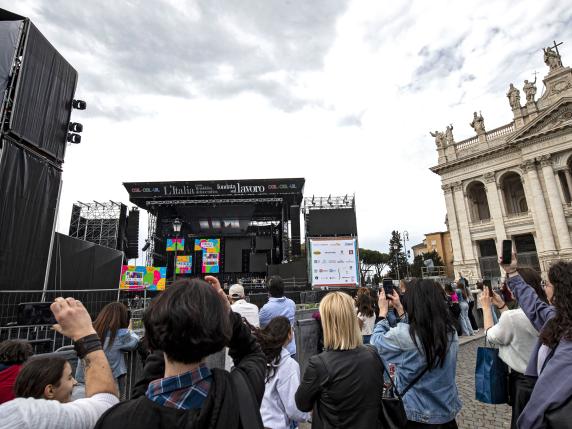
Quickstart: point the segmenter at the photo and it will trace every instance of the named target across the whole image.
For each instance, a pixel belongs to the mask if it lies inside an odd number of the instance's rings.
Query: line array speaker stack
[[[50,247],[53,236],[69,123],[77,80],[77,72],[50,43],[29,19],[4,10],[0,10],[0,290],[42,290],[45,281]]]

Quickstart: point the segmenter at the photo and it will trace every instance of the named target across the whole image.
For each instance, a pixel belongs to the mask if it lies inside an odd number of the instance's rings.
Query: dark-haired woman
[[[517,422],[517,428],[538,429],[547,427],[547,415],[570,401],[572,397],[572,263],[560,261],[550,267],[545,289],[549,304],[542,300],[531,286],[527,285],[517,266],[516,254],[509,265],[500,265],[506,272],[508,286],[524,312],[536,329],[540,331],[539,340],[535,346],[524,375],[536,378],[534,389]],[[570,427],[569,415],[567,423],[558,427]]]
[[[271,320],[265,328],[257,331],[256,336],[266,357],[267,366],[265,382],[265,390],[260,411],[265,428],[280,429],[289,429],[294,422],[308,421],[310,413],[301,412],[296,406],[294,396],[300,384],[300,371],[298,363],[291,356],[286,347],[292,339],[292,328],[288,318],[280,316]]]
[[[406,312],[403,311],[403,306],[397,293],[387,296],[400,316],[399,323],[392,329],[384,318],[388,310],[388,304],[385,294],[381,289],[379,301],[381,321],[377,323],[370,342],[376,346],[386,366],[390,365],[395,366],[395,378],[397,390],[403,395],[403,400],[408,419],[407,428],[430,428],[451,429],[458,428],[455,419],[461,407],[455,379],[458,348],[459,344],[453,321],[448,310],[446,297],[443,288],[433,280],[421,280],[403,296],[406,303]]]
[[[356,303],[357,311],[357,316],[360,321],[359,321],[363,342],[363,344],[369,344],[371,335],[375,324],[376,315],[374,311],[373,305],[373,301],[369,293],[366,294],[358,295]]]
[[[0,404],[8,401],[14,399],[13,386],[23,364],[33,353],[32,346],[27,341],[21,340],[7,340],[0,343]]]
[[[473,331],[469,316],[469,293],[466,288],[464,282],[459,281],[457,284],[457,294],[459,301],[459,305],[461,310],[460,321],[462,331],[463,335],[467,336],[471,336],[475,335],[474,331]]]
[[[106,305],[100,312],[93,324],[95,330],[103,345],[104,352],[109,362],[113,375],[117,382],[120,394],[124,394],[125,375],[127,371],[125,362],[124,353],[136,349],[140,339],[137,335],[129,329],[130,323],[130,317],[128,309],[123,303],[114,302]],[[84,369],[82,360],[78,360],[75,376],[76,380],[83,385],[84,381]],[[80,386],[78,386],[78,391],[74,398],[83,397],[80,391]]]
[[[14,387],[15,396],[21,398],[32,398],[39,399],[56,400],[62,403],[70,402],[73,388],[77,384],[73,376],[71,366],[66,359],[59,357],[39,357],[30,360],[24,365],[17,378]]]
[[[510,368],[510,391],[512,410],[511,428],[516,428],[516,422],[522,410],[526,404],[527,397],[526,392],[530,384],[528,379],[523,375],[538,338],[538,332],[524,313],[522,309],[509,310],[507,304],[499,294],[495,293],[490,297],[489,288],[485,288],[481,295],[484,319],[484,328],[489,342],[499,346],[499,356]],[[541,285],[541,277],[536,271],[530,268],[519,268],[519,272],[526,284],[533,288],[537,295],[542,301],[547,303],[546,295]],[[501,315],[497,324],[493,323],[492,310],[493,305],[498,309]]]

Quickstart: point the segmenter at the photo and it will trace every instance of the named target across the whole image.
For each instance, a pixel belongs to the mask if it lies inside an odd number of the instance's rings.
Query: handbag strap
[[[383,372],[388,374],[391,385],[395,392],[397,397],[400,399],[422,378],[429,369],[428,365],[418,374],[416,376],[405,388],[400,394],[383,360],[377,351],[376,347],[370,344],[365,346],[373,351],[381,363],[383,368]]]

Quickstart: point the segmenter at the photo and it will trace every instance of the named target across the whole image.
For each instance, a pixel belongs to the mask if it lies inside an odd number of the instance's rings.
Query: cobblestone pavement
[[[474,374],[475,370],[477,348],[483,344],[482,335],[479,335],[479,339],[472,341],[471,337],[461,337],[461,344],[458,356],[457,375],[457,384],[463,405],[462,411],[457,418],[458,425],[460,429],[482,429],[487,428],[497,429],[510,428],[511,408],[506,405],[490,405],[481,403],[475,400]],[[299,429],[311,429],[311,424],[301,424]]]
[[[474,374],[475,370],[477,348],[483,345],[483,340],[480,339],[475,341],[469,342],[461,345],[458,356],[457,373],[457,384],[463,405],[462,411],[457,418],[458,425],[460,429],[471,429],[492,428],[497,429],[506,428],[510,428],[511,408],[506,405],[491,405],[481,403],[475,400]]]

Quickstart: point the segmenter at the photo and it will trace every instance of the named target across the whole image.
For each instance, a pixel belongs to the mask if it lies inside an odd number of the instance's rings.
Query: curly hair
[[[282,348],[287,339],[291,329],[291,325],[289,319],[283,316],[279,316],[271,320],[269,324],[265,328],[255,331],[255,335],[266,357],[266,364],[267,368],[266,373],[266,383],[275,375],[276,368],[280,362]]]
[[[548,347],[553,348],[558,344],[561,339],[572,340],[572,262],[559,261],[550,267],[548,274],[548,278],[554,289],[554,294],[552,299],[552,303],[556,310],[556,315],[548,321],[540,334],[540,340]]]

